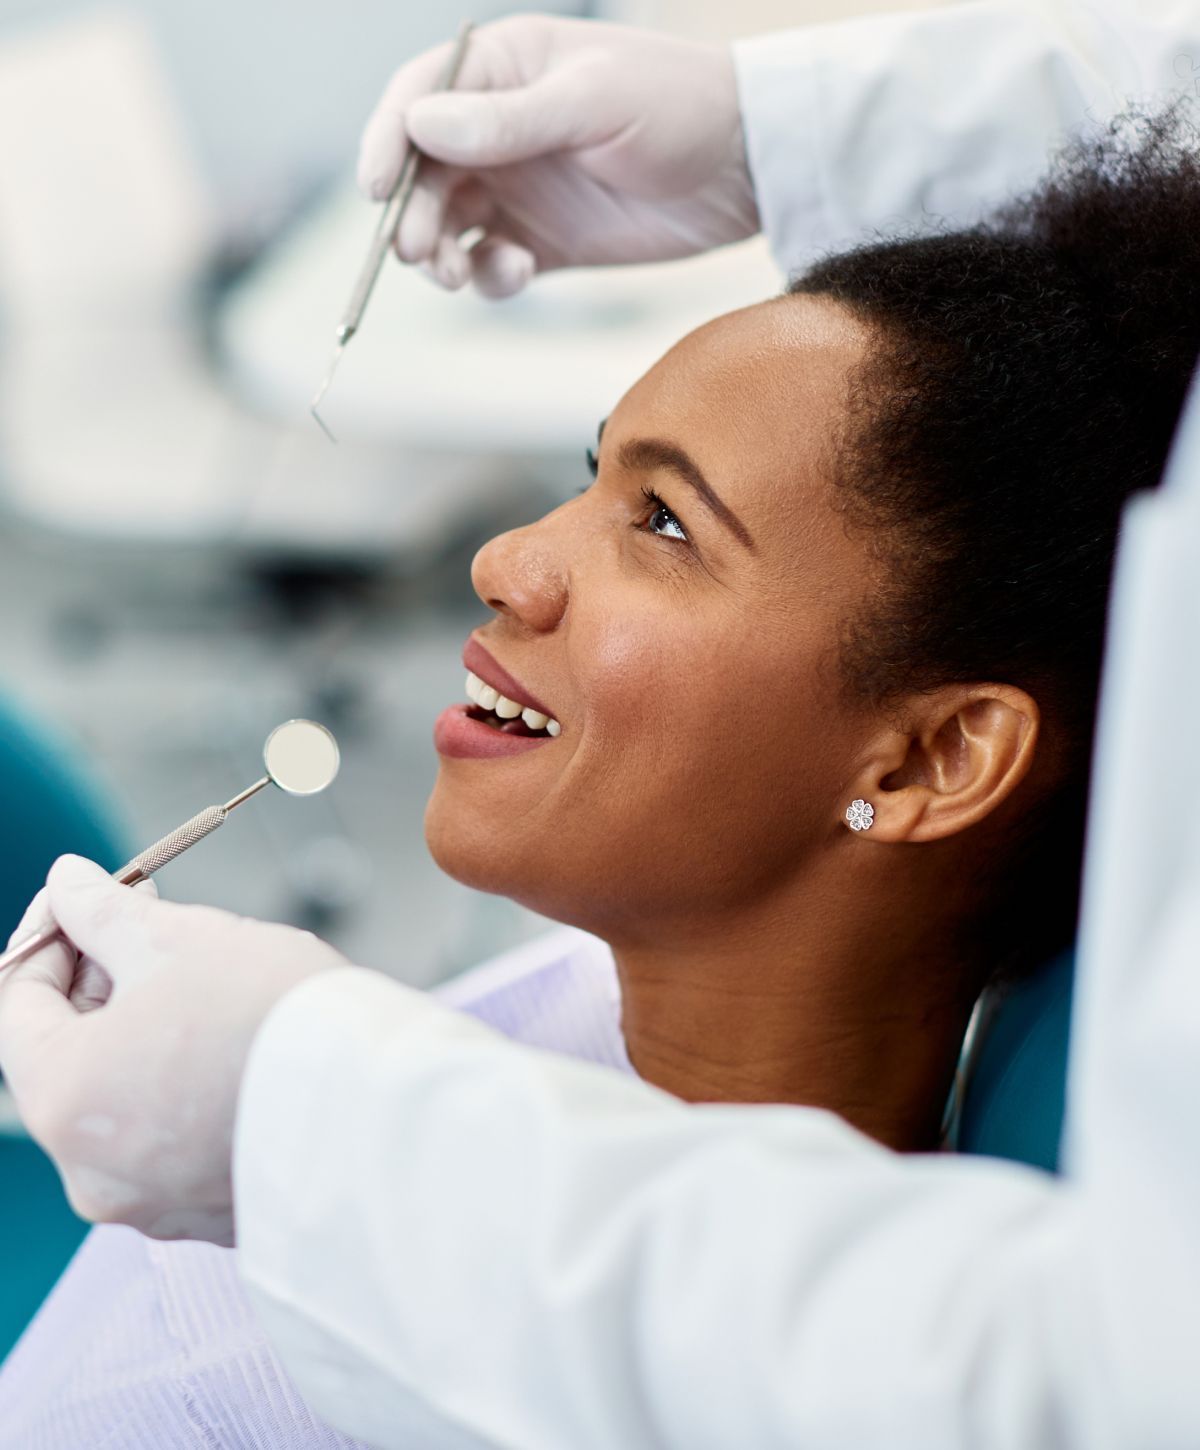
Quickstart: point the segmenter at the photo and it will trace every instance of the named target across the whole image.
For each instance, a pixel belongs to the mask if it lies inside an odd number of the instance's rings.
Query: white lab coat
[[[630,1078],[516,1046],[381,977],[352,968],[308,981],[279,1003],[257,1038],[241,1098],[234,1170],[242,1271],[280,1355],[317,1411],[348,1433],[401,1450],[493,1445],[522,1450],[905,1450],[1021,1450],[1195,1447],[1200,1441],[1200,1163],[1191,1122],[1200,1098],[1200,800],[1191,754],[1200,707],[1194,643],[1200,636],[1200,400],[1194,401],[1166,493],[1134,506],[1125,529],[1102,729],[1068,1101],[1068,1173],[1061,1180],[986,1160],[895,1157],[826,1114],[806,1109],[686,1106]],[[962,220],[1043,170],[1047,146],[1087,115],[1108,115],[1127,94],[1150,98],[1200,77],[1199,7],[1142,0],[1138,7],[986,4],[844,24],[747,43],[737,53],[750,153],[766,228],[781,263],[928,212]]]

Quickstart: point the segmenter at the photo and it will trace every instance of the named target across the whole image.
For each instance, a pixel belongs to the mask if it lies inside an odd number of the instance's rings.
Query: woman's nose
[[[566,570],[555,556],[544,522],[510,531],[493,539],[478,551],[472,565],[472,584],[480,598],[492,609],[538,632],[547,632],[555,628],[565,612],[568,592]]]

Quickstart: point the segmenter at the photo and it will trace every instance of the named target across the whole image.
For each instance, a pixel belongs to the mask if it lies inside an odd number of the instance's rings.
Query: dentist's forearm
[[[730,1446],[1023,1450],[1112,1445],[1105,1394],[1090,1347],[1096,1338],[1074,1259],[1075,1211],[1064,1185],[1006,1164],[892,1155],[821,1111],[783,1108],[688,1107],[630,1078],[547,1053],[523,1048],[378,975],[347,970],[303,986],[278,1005],[256,1042],[243,1092],[237,1141],[236,1196],[242,1272],[277,1350],[313,1408],[343,1431],[382,1446],[501,1445],[528,1450],[728,1450]]]

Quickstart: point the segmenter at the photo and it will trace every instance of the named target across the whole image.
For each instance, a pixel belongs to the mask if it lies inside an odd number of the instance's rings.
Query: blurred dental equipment
[[[266,739],[263,754],[266,775],[222,805],[208,806],[113,873],[116,881],[130,886],[146,880],[224,823],[229,813],[272,783],[290,795],[305,796],[320,793],[335,780],[340,764],[340,754],[334,735],[324,726],[310,720],[294,719],[277,726]],[[62,934],[56,924],[33,934],[0,955],[0,970],[19,963],[56,940]]]
[[[422,157],[415,147],[410,146],[380,218],[366,258],[337,332],[335,349],[326,374],[310,405],[313,418],[332,441],[336,439],[320,415],[318,409],[328,390],[346,345],[358,330],[384,262],[392,248],[398,229],[414,190]],[[438,91],[453,89],[461,69],[473,23],[465,20],[461,25],[451,53],[434,89]]]
[[[111,542],[133,538],[196,543],[228,536],[244,512],[249,480],[260,477],[277,433],[235,405],[216,379],[191,322],[197,283],[219,245],[221,220],[193,149],[189,126],[151,26],[132,7],[117,6],[46,18],[0,31],[0,128],[25,140],[0,154],[0,263],[5,317],[0,437],[4,465],[0,504],[5,514],[43,531]],[[71,176],[70,198],[46,178]],[[86,217],[86,246],[80,243],[80,217]]]
[[[243,254],[242,233],[222,206],[220,187],[231,177],[208,174],[195,111],[200,98],[186,82],[203,58],[167,53],[162,32],[133,4],[98,8],[47,5],[18,26],[0,24],[0,127],[23,142],[0,155],[0,301],[4,316],[0,410],[0,516],[60,547],[88,546],[110,556],[129,546],[171,550],[197,562],[233,554],[246,569],[285,558],[418,567],[453,544],[497,489],[472,448],[414,456],[405,439],[354,428],[353,395],[336,400],[350,432],[335,457],[306,414],[313,381],[328,361],[328,321],[339,315],[347,286],[362,260],[363,201],[346,208],[347,249],[322,258],[306,320],[308,353],[297,358],[291,394],[278,408],[265,412],[242,386],[240,356],[229,359],[222,319],[230,290],[221,268]],[[296,209],[315,177],[293,171],[270,180],[252,227],[257,245]],[[239,280],[272,272],[276,243]],[[378,326],[365,329],[373,347],[352,362],[370,374]],[[76,204],[47,178],[73,176]],[[329,515],[330,468],[337,466],[338,509]],[[397,264],[378,285],[396,287],[406,271]],[[475,0],[483,20],[499,0]],[[86,216],[87,245],[80,245],[79,216]],[[263,701],[272,718],[283,718],[277,704]],[[395,488],[400,469],[409,477],[408,488]]]

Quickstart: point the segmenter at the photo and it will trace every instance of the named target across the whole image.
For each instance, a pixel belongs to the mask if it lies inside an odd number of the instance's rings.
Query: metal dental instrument
[[[395,239],[398,229],[414,190],[422,156],[411,144],[401,169],[381,215],[371,246],[336,334],[336,346],[326,374],[309,407],[313,417],[332,442],[337,441],[317,410],[330,386],[346,345],[358,330],[379,274]],[[465,20],[460,28],[451,54],[434,88],[435,92],[453,89],[459,75],[473,23]]]
[[[331,784],[338,772],[341,757],[335,739],[325,727],[313,721],[296,719],[283,723],[270,733],[264,747],[265,775],[222,806],[209,806],[148,848],[112,875],[121,884],[132,885],[147,879],[224,823],[229,813],[272,783],[291,795],[304,796],[318,793]],[[56,925],[29,936],[0,955],[0,970],[24,960],[62,936]]]

